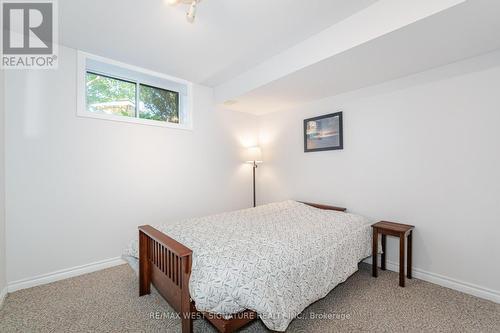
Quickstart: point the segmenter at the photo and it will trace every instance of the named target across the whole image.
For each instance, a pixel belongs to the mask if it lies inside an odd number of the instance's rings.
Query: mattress
[[[193,250],[192,271],[190,279],[190,294],[198,310],[222,315],[227,317],[247,309],[257,312],[264,324],[271,330],[284,331],[292,320],[309,305],[325,296],[336,286],[357,271],[359,261],[371,255],[371,221],[358,215],[314,208],[292,200],[237,211],[167,223],[156,228]],[[138,258],[138,240],[134,239],[123,255]]]

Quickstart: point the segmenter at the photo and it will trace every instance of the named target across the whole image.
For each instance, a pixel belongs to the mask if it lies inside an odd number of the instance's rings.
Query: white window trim
[[[77,58],[77,116],[121,122],[131,123],[177,129],[186,130],[193,130],[193,84],[188,81],[160,73],[107,58],[80,51],[78,51]],[[186,122],[179,124],[139,118],[114,115],[98,114],[87,111],[86,98],[86,59],[90,59],[131,70],[137,72],[182,84],[187,87],[187,100],[188,104],[186,110]]]

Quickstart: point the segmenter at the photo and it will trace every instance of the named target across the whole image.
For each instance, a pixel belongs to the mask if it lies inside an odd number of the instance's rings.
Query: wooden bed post
[[[151,276],[151,270],[149,258],[149,238],[146,234],[139,230],[139,296],[150,294]]]
[[[191,255],[182,258],[181,267],[182,271],[181,284],[182,285],[181,292],[181,321],[182,333],[193,333],[193,314],[191,310],[191,302],[189,290],[189,280],[191,272]]]

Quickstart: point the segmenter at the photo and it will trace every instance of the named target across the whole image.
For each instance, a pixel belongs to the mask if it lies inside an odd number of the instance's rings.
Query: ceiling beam
[[[339,54],[440,12],[465,2],[467,0],[379,0],[374,4],[277,55],[257,66],[214,88],[215,99],[217,103],[233,100],[246,93],[286,76],[299,70]]]

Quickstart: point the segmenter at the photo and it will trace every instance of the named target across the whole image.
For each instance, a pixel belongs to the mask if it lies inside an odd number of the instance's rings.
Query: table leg
[[[377,270],[378,244],[378,232],[377,228],[373,228],[373,232],[372,251],[372,275],[373,277],[377,277],[378,273]]]
[[[381,269],[385,271],[386,269],[386,235],[382,233],[381,238],[382,251],[381,258]]]
[[[400,235],[400,254],[399,273],[399,285],[402,287],[406,286],[405,285],[405,240],[406,236],[407,235],[404,234]]]
[[[407,252],[407,278],[412,279],[412,231],[410,231],[408,235]]]

